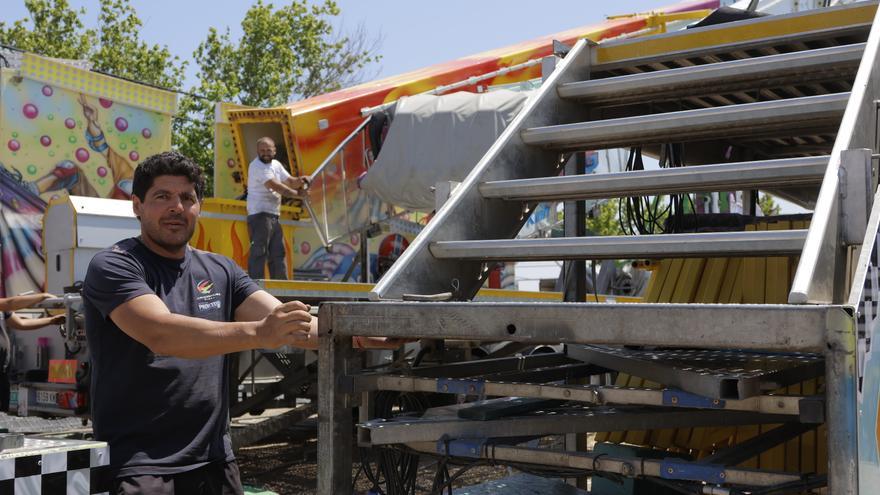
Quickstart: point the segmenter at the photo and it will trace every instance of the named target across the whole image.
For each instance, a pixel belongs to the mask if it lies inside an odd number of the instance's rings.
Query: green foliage
[[[179,90],[182,86],[186,62],[181,62],[178,57],[172,55],[165,46],[150,45],[139,39],[139,32],[143,25],[128,0],[101,0],[97,48],[90,56],[96,70],[166,88]]]
[[[0,22],[0,44],[14,47],[22,50],[54,57],[73,59],[85,59],[96,42],[96,31],[85,29],[79,16],[86,14],[84,9],[72,9],[67,0],[25,0],[25,5],[30,14],[29,18],[17,20],[11,26],[4,22]]]
[[[764,216],[772,216],[779,215],[781,211],[781,206],[777,204],[772,196],[768,194],[760,194],[758,200],[758,205],[762,212]]]
[[[139,33],[142,23],[127,0],[100,0],[100,12],[97,29],[85,29],[81,17],[86,13],[84,9],[72,9],[68,0],[24,0],[30,16],[16,21],[11,26],[0,22],[0,43],[23,50],[52,57],[89,60],[96,70],[117,76],[172,89],[179,89],[182,85],[185,64],[169,52],[167,48],[156,45],[150,46],[140,40]]]
[[[228,102],[257,107],[279,106],[297,97],[307,97],[335,90],[358,81],[363,69],[380,59],[376,53],[378,40],[369,41],[362,27],[347,36],[336,33],[330,21],[341,12],[332,0],[310,5],[304,0],[296,0],[277,8],[259,0],[247,12],[241,24],[243,33],[240,39],[233,39],[228,29],[222,32],[211,27],[206,38],[194,52],[193,58],[198,70],[198,85],[191,91],[205,97],[209,102],[188,96],[182,99],[181,112],[186,118],[177,121],[175,132],[175,146],[204,166],[209,177],[213,176],[213,133],[214,111],[212,102]]]
[[[616,198],[604,202],[598,208],[593,210],[593,215],[587,219],[587,230],[593,234],[599,236],[624,235],[618,216],[618,211],[620,200]]]

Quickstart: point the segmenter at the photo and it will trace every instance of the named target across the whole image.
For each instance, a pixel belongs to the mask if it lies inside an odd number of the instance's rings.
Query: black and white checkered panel
[[[857,362],[859,382],[859,392],[861,392],[862,381],[867,357],[872,351],[872,342],[875,330],[880,321],[878,313],[880,309],[880,232],[875,239],[865,277],[861,300],[857,312],[857,329],[858,333]]]
[[[86,495],[109,494],[111,490],[111,481],[108,476],[109,452],[105,445],[94,447],[95,443],[89,442],[93,447],[79,448],[73,450],[45,449],[50,451],[0,460],[0,495]]]

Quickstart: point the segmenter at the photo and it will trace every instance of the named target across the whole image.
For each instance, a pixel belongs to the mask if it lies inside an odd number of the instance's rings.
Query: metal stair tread
[[[569,199],[598,199],[628,196],[641,196],[682,192],[725,190],[739,186],[744,189],[773,186],[788,186],[820,183],[828,164],[828,155],[813,157],[745,162],[726,163],[685,167],[613,173],[550,177],[486,182],[480,185],[480,191],[484,198],[496,198],[525,201],[543,201]]]
[[[643,236],[607,236],[519,239],[474,240],[462,241],[440,241],[431,244],[430,249],[435,258],[490,261],[516,261],[597,259],[666,258],[727,256],[732,257],[750,256],[791,255],[801,253],[808,230],[794,230],[696,233],[664,234]]]
[[[625,75],[563,84],[557,88],[560,97],[585,103],[600,104],[645,101],[651,101],[659,97],[686,96],[706,94],[717,94],[756,86],[767,87],[771,85],[800,84],[817,80],[852,79],[865,47],[865,43],[846,45],[706,64]]]
[[[739,137],[776,133],[780,135],[789,135],[798,133],[815,134],[825,132],[838,126],[849,98],[849,92],[829,94],[664,113],[527,128],[519,132],[524,144],[560,150],[599,149],[626,145],[703,140],[720,137]]]
[[[636,349],[619,347],[586,345],[569,345],[568,354],[585,362],[643,378],[702,396],[720,399],[743,399],[820,376],[824,370],[824,359],[822,355],[810,353],[775,353],[734,350],[676,349]]]

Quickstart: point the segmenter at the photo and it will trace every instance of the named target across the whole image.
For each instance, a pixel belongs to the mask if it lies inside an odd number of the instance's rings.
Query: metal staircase
[[[877,150],[878,51],[880,28],[875,20],[876,1],[797,14],[770,17],[600,45],[582,40],[562,57],[543,85],[396,264],[372,290],[373,303],[330,303],[320,308],[319,493],[345,493],[351,489],[351,406],[361,397],[360,441],[372,445],[403,444],[420,453],[499,461],[498,438],[605,431],[743,424],[784,424],[702,462],[671,457],[649,469],[644,460],[606,458],[591,452],[574,452],[562,457],[508,443],[501,448],[507,462],[582,468],[584,472],[651,478],[692,489],[701,482],[707,493],[740,493],[728,489],[794,483],[799,489],[827,483],[831,494],[859,492],[856,404],[858,338],[865,354],[864,282],[872,270],[880,211],[873,201],[876,181],[871,158]],[[497,261],[758,257],[800,256],[786,305],[698,304],[590,304],[578,293],[574,303],[469,303]],[[813,208],[809,229],[700,232],[629,236],[514,239],[536,203],[710,191],[769,189]],[[433,375],[358,372],[349,340],[352,335],[569,344],[554,366],[518,370],[515,379],[504,379],[516,359],[446,366]],[[377,420],[370,415],[370,394],[378,390],[565,401],[504,418],[469,420],[460,406],[402,422]],[[573,151],[638,146],[650,153],[667,143],[684,143],[686,167],[601,175],[559,175]],[[823,424],[827,425],[827,480],[781,469],[744,470],[736,465]],[[583,381],[608,372],[637,373],[661,386],[627,389]],[[747,379],[738,365],[719,366],[708,380],[687,364],[723,355],[732,362],[758,362]],[[772,390],[821,374],[824,359],[824,394],[774,395]],[[635,348],[625,352],[585,345],[700,349],[676,355],[674,364]],[[568,233],[584,219],[566,216]],[[490,400],[479,406],[493,412],[499,405]],[[755,360],[746,351],[756,351],[767,358]]]

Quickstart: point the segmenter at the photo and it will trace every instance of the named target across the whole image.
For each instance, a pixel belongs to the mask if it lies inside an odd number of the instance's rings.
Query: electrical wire
[[[372,485],[373,490],[381,494],[392,495],[415,495],[416,489],[417,474],[419,467],[419,455],[411,451],[393,447],[375,447],[371,449],[359,449],[361,461],[361,469]],[[373,411],[371,417],[378,418],[390,419],[396,416],[420,414],[430,407],[428,400],[423,394],[415,393],[402,393],[394,391],[380,391],[375,394]],[[377,465],[375,471],[371,468],[373,464]]]
[[[688,205],[691,214],[696,214],[696,208],[690,194],[673,194],[669,195],[627,197],[618,203],[618,215],[622,229],[626,235],[649,235],[682,231],[685,225],[685,217],[688,213]],[[668,143],[661,146],[659,164],[660,168],[676,168],[684,166],[683,154],[683,146],[679,143]],[[632,147],[629,152],[625,171],[639,171],[644,170],[644,165],[641,147]]]

